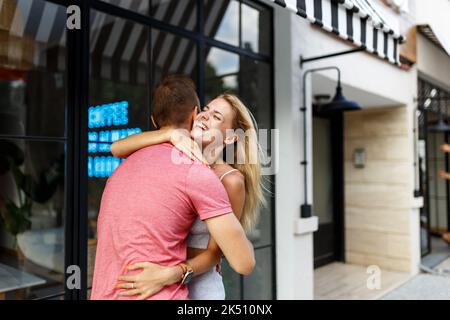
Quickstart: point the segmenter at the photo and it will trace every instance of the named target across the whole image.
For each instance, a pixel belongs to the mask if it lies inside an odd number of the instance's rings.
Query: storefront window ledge
[[[295,220],[294,223],[294,234],[297,235],[302,235],[310,233],[312,233],[318,230],[318,217],[316,216],[311,216],[313,217],[305,218],[300,218]]]

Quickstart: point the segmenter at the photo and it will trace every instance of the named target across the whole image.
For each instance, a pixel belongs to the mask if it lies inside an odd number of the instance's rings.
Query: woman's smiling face
[[[193,128],[190,135],[196,140],[201,140],[203,145],[208,145],[211,141],[211,136],[216,135],[219,131],[222,135],[222,140],[226,139],[226,129],[233,129],[233,124],[235,116],[235,113],[230,104],[224,98],[216,98],[207,104],[199,114],[194,122]]]

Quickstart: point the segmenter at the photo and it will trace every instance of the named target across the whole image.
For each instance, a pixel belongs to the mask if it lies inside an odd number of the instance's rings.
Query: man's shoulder
[[[174,147],[172,144],[168,143],[160,143],[162,144],[158,144],[145,147],[139,150],[134,153],[135,154],[143,153],[144,154],[149,152],[162,151],[170,151],[175,148]]]
[[[199,162],[194,162],[190,165],[189,169],[188,178],[192,179],[199,182],[211,182],[215,183],[217,182],[221,183],[219,179],[211,168],[207,165],[203,163]]]
[[[163,143],[161,144],[153,145],[142,148],[136,151],[126,158],[125,161],[132,161],[137,160],[148,157],[152,157],[154,159],[151,161],[156,161],[158,157],[163,159],[166,158],[171,154],[174,147],[169,143]]]

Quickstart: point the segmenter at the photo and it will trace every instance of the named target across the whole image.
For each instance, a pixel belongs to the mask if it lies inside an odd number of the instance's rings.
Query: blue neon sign
[[[89,128],[99,128],[109,126],[119,126],[128,124],[128,101],[123,101],[121,102],[113,103],[90,107],[88,110],[89,114]]]
[[[88,154],[95,154],[104,153],[110,155],[102,156],[88,156],[88,176],[92,178],[106,178],[110,176],[123,160],[112,156],[110,153],[110,145],[116,141],[141,132],[143,131],[139,128],[117,128],[113,129],[98,131],[88,131]],[[93,106],[88,109],[88,125],[89,129],[98,129],[108,127],[117,127],[127,125],[129,121],[128,116],[128,101],[121,101],[97,106]]]

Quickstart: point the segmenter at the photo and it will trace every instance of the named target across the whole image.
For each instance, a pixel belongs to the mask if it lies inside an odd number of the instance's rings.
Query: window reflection
[[[273,277],[272,276],[272,248],[269,247],[255,250],[255,256],[256,264],[253,272],[250,276],[244,277],[244,300],[269,300],[273,299],[272,290]],[[265,279],[262,281],[260,280]]]
[[[27,1],[5,0],[0,3],[1,12],[0,17],[0,71],[0,134],[16,135],[64,136],[65,79],[64,73],[65,67],[65,25],[66,13],[64,7],[40,0]]]
[[[183,74],[188,76],[195,82],[197,82],[197,45],[192,41],[164,31],[153,29],[152,32],[152,44],[151,48],[152,60],[152,80],[154,88],[165,76],[171,74]]]
[[[243,4],[242,7],[242,46],[246,49],[253,52],[259,52],[259,43],[258,39],[259,33],[259,28],[254,27],[259,25],[259,12],[251,7],[247,5]]]
[[[270,47],[271,43],[271,30],[270,13],[256,4],[252,3],[248,4],[243,3],[241,9],[241,24],[242,36],[241,47],[249,51],[269,55],[271,51]]]
[[[207,36],[234,46],[239,46],[239,2],[234,0],[211,0],[207,1],[204,1],[206,22],[205,20],[205,32]]]
[[[54,142],[28,142],[20,140],[8,140],[0,139],[0,210],[1,216],[0,231],[0,299],[32,299],[63,291],[64,275],[64,177],[65,167],[64,162],[65,156],[64,143]]]
[[[238,94],[239,90],[238,78],[239,66],[239,55],[216,48],[208,48],[207,53],[206,66],[205,101],[209,101],[221,93],[228,92]]]
[[[64,217],[65,127],[65,82],[66,57],[65,38],[66,8],[40,0],[2,0],[0,4],[0,94],[0,299],[33,299],[64,292]],[[19,139],[5,139],[12,136]],[[33,135],[33,141],[28,140]]]
[[[129,0],[125,1],[117,0],[100,0],[102,1],[113,5],[118,6],[124,9],[137,12],[141,14],[147,15],[149,12],[149,4],[152,0]]]
[[[233,270],[224,258],[221,265],[222,276],[225,290],[225,296],[226,300],[241,300],[241,279],[240,275]]]
[[[152,17],[156,19],[175,26],[188,30],[195,30],[197,26],[197,9],[196,0],[185,0],[181,1],[177,0],[152,0],[152,4],[151,13]]]

